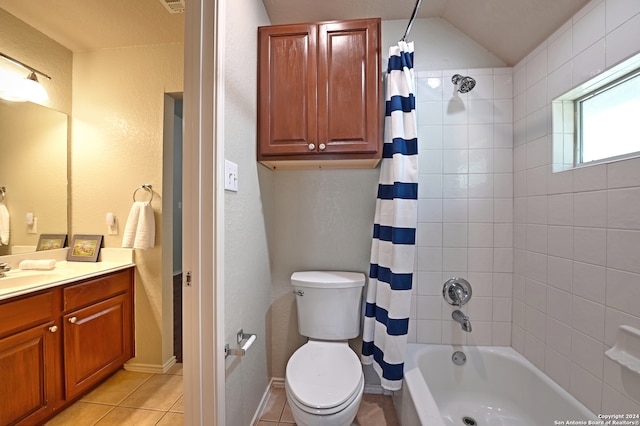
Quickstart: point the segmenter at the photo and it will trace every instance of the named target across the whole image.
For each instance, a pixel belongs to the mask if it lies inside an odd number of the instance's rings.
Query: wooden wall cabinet
[[[380,50],[380,18],[307,24],[297,24],[260,27],[258,31],[259,46],[258,117],[258,160],[271,168],[341,167],[374,167],[381,158],[382,136],[381,132],[382,114]]]
[[[75,401],[123,365],[134,353],[133,268],[124,270],[43,291],[30,295],[16,297],[0,302],[0,396],[0,426],[41,424],[60,410]]]

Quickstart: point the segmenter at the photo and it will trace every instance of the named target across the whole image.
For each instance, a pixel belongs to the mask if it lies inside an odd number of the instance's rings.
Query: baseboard
[[[145,364],[132,362],[128,362],[124,364],[124,369],[128,371],[149,373],[158,374],[163,374],[169,371],[176,363],[176,358],[177,357],[173,356],[162,365],[154,364]]]
[[[285,386],[285,379],[283,378],[271,378],[270,383],[270,385],[276,387],[280,388],[284,388]]]
[[[250,424],[254,425],[258,422],[260,417],[268,402],[271,392],[272,387],[284,387],[284,379],[272,378],[268,384],[266,389]]]

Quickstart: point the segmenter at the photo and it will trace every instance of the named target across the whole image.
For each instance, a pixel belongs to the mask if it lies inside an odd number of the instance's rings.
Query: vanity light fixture
[[[0,86],[0,98],[11,101],[31,101],[36,103],[40,103],[49,99],[48,95],[45,89],[39,82],[36,73],[47,79],[51,80],[50,76],[32,67],[1,52],[0,56],[10,62],[26,69],[29,71],[29,75],[23,79],[16,79],[12,81],[4,81]]]

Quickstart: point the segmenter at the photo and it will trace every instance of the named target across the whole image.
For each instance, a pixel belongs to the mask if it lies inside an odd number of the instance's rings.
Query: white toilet
[[[291,277],[297,304],[299,333],[309,338],[308,342],[294,352],[287,364],[286,371],[285,388],[288,402],[297,426],[350,426],[355,418],[362,398],[364,387],[364,377],[359,358],[349,346],[347,340],[359,336],[361,297],[366,275],[361,273],[329,271],[294,272]]]

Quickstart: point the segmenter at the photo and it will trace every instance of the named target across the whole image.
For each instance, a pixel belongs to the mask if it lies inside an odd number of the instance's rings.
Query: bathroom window
[[[630,154],[638,154],[640,150],[640,134],[637,121],[640,117],[640,69],[575,100],[576,133],[575,144],[576,153],[575,158],[575,165],[613,158]]]
[[[640,156],[640,53],[606,70],[556,98],[552,102],[552,172],[559,172],[593,164],[616,161],[634,156]]]

